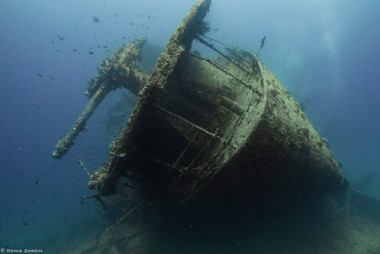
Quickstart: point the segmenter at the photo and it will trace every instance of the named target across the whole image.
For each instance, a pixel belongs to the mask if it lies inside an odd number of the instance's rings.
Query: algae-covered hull
[[[301,108],[280,84],[273,75],[254,55],[238,48],[229,48],[226,53],[222,53],[201,37],[206,25],[203,21],[211,1],[200,1],[175,31],[165,49],[159,58],[152,74],[139,93],[137,104],[127,126],[113,143],[109,163],[94,174],[89,183],[89,188],[96,188],[104,195],[114,194],[117,182],[120,177],[127,177],[133,181],[137,179],[148,192],[143,196],[160,209],[169,211],[185,205],[187,210],[207,211],[221,209],[237,209],[262,199],[273,199],[272,203],[279,204],[289,202],[294,195],[325,195],[348,186],[340,168],[325,144],[308,120]],[[220,54],[214,61],[191,53],[191,43],[195,39]]]

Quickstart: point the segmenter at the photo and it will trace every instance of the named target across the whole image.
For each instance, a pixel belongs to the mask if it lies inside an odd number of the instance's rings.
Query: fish
[[[87,52],[91,55],[93,55],[95,53],[92,51]]]
[[[42,77],[44,76],[40,73],[36,74],[40,77]]]
[[[261,41],[260,49],[262,49],[264,46],[266,38],[266,36],[264,36]]]
[[[100,21],[98,17],[94,16],[93,18],[93,22],[98,23],[100,23]]]

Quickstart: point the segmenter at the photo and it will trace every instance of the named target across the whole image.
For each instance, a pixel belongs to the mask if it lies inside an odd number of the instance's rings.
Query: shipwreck
[[[212,0],[199,0],[173,33],[166,47],[160,55],[151,74],[145,73],[139,66],[141,51],[146,42],[146,38],[137,38],[119,49],[100,65],[98,75],[90,81],[86,93],[90,101],[69,132],[57,143],[52,157],[59,158],[68,151],[74,139],[84,127],[87,120],[109,92],[118,89],[127,89],[137,96],[137,102],[127,124],[111,145],[109,161],[90,176],[88,187],[97,191],[103,197],[116,194],[118,182],[122,178],[142,188],[137,200],[111,228],[120,227],[130,214],[136,212],[147,204],[168,221],[176,221],[176,225],[193,225],[200,221],[225,221],[236,215],[260,216],[271,211],[283,210],[298,204],[313,203],[319,212],[327,210],[335,214],[346,210],[348,183],[339,164],[335,160],[325,141],[315,130],[300,106],[256,55],[237,47],[218,49],[205,34],[209,26],[204,21]],[[200,43],[217,55],[213,60],[192,51],[193,41]],[[148,241],[144,241],[144,248],[137,248],[128,253],[148,253]],[[104,251],[113,244],[97,242],[97,247]],[[127,237],[120,237],[124,250],[129,250]]]

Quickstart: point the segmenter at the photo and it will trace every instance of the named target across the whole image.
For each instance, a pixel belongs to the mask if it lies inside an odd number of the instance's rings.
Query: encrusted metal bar
[[[189,141],[187,145],[183,151],[182,151],[180,155],[177,159],[173,165],[175,167],[177,167],[188,149],[189,149],[195,139],[198,135],[200,131],[198,130]]]
[[[228,142],[223,138],[214,134],[203,128],[191,122],[180,116],[161,107],[157,106],[156,108],[160,110],[163,114],[162,115],[167,122],[169,123],[176,129],[186,137],[187,137],[191,136],[189,134],[191,130],[197,130],[211,137],[215,137],[218,140],[223,143],[224,143]]]
[[[146,37],[141,37],[134,40],[117,49],[113,55],[103,61],[98,68],[98,73],[96,77],[90,80],[85,92],[85,95],[91,98],[102,84],[106,84],[111,89],[115,89],[123,86],[136,95],[141,89],[145,82],[125,82],[129,81],[130,77],[135,76],[135,79],[142,80],[149,78],[141,72],[137,67],[137,62],[140,58],[141,49],[146,44]]]
[[[216,134],[218,130],[217,130],[214,136],[211,138],[209,140],[203,147],[199,152],[194,158],[192,161],[186,168],[190,168],[204,152],[209,145],[210,145],[212,141],[214,141],[216,136],[217,136]]]
[[[132,93],[137,94],[141,88],[146,84],[146,75],[137,69],[136,69],[136,62],[139,58],[141,50],[146,41],[146,38],[137,38],[118,50],[108,59],[104,60],[102,64],[98,69],[98,74],[96,78],[91,80],[85,93],[89,97],[91,98],[88,104],[66,135],[58,141],[52,154],[53,158],[60,158],[65,153],[66,153],[73,144],[73,141],[76,137],[84,128],[88,119],[90,118],[98,106],[109,92],[118,88],[124,87],[131,91]]]
[[[237,115],[241,116],[246,110],[245,108],[236,102],[230,99],[225,96],[223,96],[221,102],[221,106],[222,106],[226,108]]]
[[[232,59],[226,55],[216,48],[211,44],[209,43],[201,37],[200,36],[196,36],[196,39],[201,43],[208,47],[222,56],[233,64],[240,69],[245,72],[250,73],[249,71],[248,71],[237,63]]]
[[[84,110],[73,125],[69,132],[62,138],[58,142],[52,154],[53,158],[59,158],[65,153],[66,153],[73,144],[73,141],[76,137],[84,128],[87,121],[91,116],[97,107],[102,101],[106,95],[110,91],[105,85],[101,85],[92,97],[90,101]]]
[[[235,80],[239,82],[240,84],[246,88],[247,88],[251,91],[255,93],[259,93],[255,90],[254,90],[253,86],[248,84],[242,80],[240,79],[230,72],[223,67],[219,65],[207,58],[203,58],[203,57],[192,54],[194,55],[191,56],[196,57],[212,65],[219,70],[220,70],[226,74],[227,75],[231,77]]]

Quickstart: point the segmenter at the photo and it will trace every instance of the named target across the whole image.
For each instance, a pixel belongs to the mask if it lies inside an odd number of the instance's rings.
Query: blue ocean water
[[[105,127],[107,110],[124,95],[117,92],[111,95],[97,110],[86,126],[86,131],[79,135],[69,153],[59,160],[52,158],[51,154],[57,141],[71,126],[88,101],[84,93],[88,81],[96,74],[98,65],[117,48],[137,36],[147,36],[149,43],[164,47],[173,30],[195,2],[190,0],[178,1],[173,0],[153,1],[129,0],[125,1],[83,0],[52,1],[42,0],[19,1],[1,0],[0,5],[0,247],[42,249],[46,253],[65,253],[66,246],[102,226],[99,216],[102,212],[98,204],[89,201],[84,206],[79,203],[81,196],[95,194],[86,188],[88,177],[77,162],[81,159],[91,171],[96,170],[108,157],[108,147],[112,139]],[[261,1],[238,0],[234,1],[214,0],[206,20],[210,23],[211,29],[207,35],[228,45],[235,45],[256,53],[262,38],[266,36],[265,45],[259,56],[262,60],[301,104],[320,135],[326,138],[335,157],[341,163],[349,181],[367,195],[380,199],[380,165],[379,161],[380,127],[379,111],[380,107],[380,42],[379,17],[380,2],[368,0],[347,2],[342,0],[322,1],[279,0]]]

